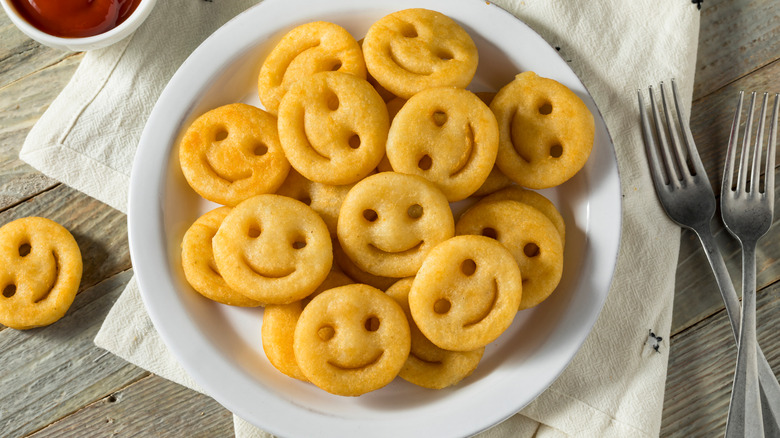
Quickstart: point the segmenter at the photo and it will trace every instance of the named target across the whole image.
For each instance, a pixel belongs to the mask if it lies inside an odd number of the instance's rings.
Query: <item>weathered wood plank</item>
[[[24,77],[73,55],[73,53],[49,48],[30,39],[14,26],[6,14],[2,13],[0,17],[0,88]]]
[[[0,375],[0,436],[7,437],[23,436],[46,426],[52,422],[121,387],[149,373],[95,346],[93,340],[110,308],[123,290],[132,275],[132,271],[127,271],[112,277],[78,295],[65,317],[50,326],[24,331],[8,329],[0,332],[0,367],[3,371]]]
[[[775,0],[748,0],[742,1],[720,0],[704,1],[701,13],[700,29],[694,89],[694,99],[701,98],[765,65],[777,60],[780,56],[780,11]]]
[[[132,437],[153,436],[161,438],[168,437],[233,437],[232,414],[212,399],[206,396],[155,375],[151,375],[136,382],[33,434],[30,438],[54,437],[58,438],[105,437]]]
[[[54,65],[27,77],[22,81],[15,82],[10,85],[0,88],[0,111],[2,115],[0,127],[0,199],[0,211],[53,186],[57,182],[38,172],[18,158],[18,154],[29,131],[70,79],[83,56],[79,55],[68,58]]]
[[[715,192],[719,194],[729,126],[733,117],[738,89],[769,89],[780,86],[776,79],[780,76],[780,60],[722,89],[694,103],[691,124],[696,143]],[[676,333],[723,309],[722,300],[708,263],[696,236],[690,232],[684,232],[682,236],[680,255],[676,277],[676,287],[672,327],[672,333]],[[780,227],[776,223],[767,235],[759,243],[758,257],[759,269],[757,280],[759,289],[780,279],[780,248],[776,243],[780,237]],[[738,294],[741,288],[741,253],[738,244],[724,228],[719,218],[721,213],[716,212],[716,219],[711,223]],[[776,186],[776,199],[779,193]]]
[[[705,321],[686,330],[672,338],[662,422],[661,436],[710,437],[723,435],[727,415],[737,351],[725,311],[721,311]],[[773,323],[780,311],[780,281],[765,289],[757,300],[758,340],[776,376],[780,370],[780,331],[776,330]]]

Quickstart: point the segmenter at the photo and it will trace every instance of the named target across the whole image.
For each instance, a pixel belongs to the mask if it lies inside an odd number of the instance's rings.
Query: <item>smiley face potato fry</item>
[[[406,316],[398,303],[381,291],[370,286],[361,284],[354,284],[328,290],[315,297],[303,310],[296,326],[294,337],[294,352],[299,366],[307,378],[317,386],[331,393],[344,396],[357,396],[383,387],[395,378],[408,357],[410,349],[410,331]]]
[[[495,117],[488,107],[474,94],[467,90],[447,87],[427,89],[411,97],[403,106],[394,118],[389,132],[387,144],[387,156],[394,171],[422,176],[436,184],[451,202],[463,200],[477,190],[485,181],[494,165],[498,146],[499,132]]]
[[[240,102],[216,108],[200,116],[189,126],[179,145],[179,159],[182,171],[189,185],[202,197],[222,205],[233,206],[254,195],[273,192],[284,182],[290,167],[278,139],[276,118],[260,109]]]
[[[343,28],[333,23],[318,21],[304,24],[293,29],[283,36],[280,42],[275,46],[262,65],[258,78],[258,94],[265,108],[272,114],[276,114],[280,103],[290,86],[301,79],[306,78],[317,72],[328,71],[337,71],[354,75],[366,79],[366,68],[360,47],[355,39]]]
[[[290,164],[301,174],[310,180],[326,184],[341,185],[354,183],[374,171],[384,155],[389,123],[389,119],[385,103],[376,91],[368,82],[353,75],[337,72],[321,72],[299,81],[291,86],[280,105],[278,128],[280,141]]]
[[[434,184],[419,176],[388,172],[383,172],[366,178],[355,185],[349,192],[342,205],[338,222],[338,238],[343,250],[360,269],[374,275],[389,277],[407,277],[416,273],[430,249],[454,234],[454,220],[446,197]]]
[[[494,340],[507,329],[513,320],[522,297],[522,280],[520,270],[512,255],[504,246],[492,239],[484,236],[465,235],[454,237],[434,247],[426,258],[415,278],[408,298],[413,319],[425,337],[442,349],[457,351],[469,351],[483,347]]]
[[[229,286],[251,299],[267,304],[284,304],[302,299],[312,293],[328,274],[332,265],[332,247],[329,233],[324,222],[311,208],[300,201],[274,194],[266,194],[249,198],[238,205],[226,216],[213,239],[214,258],[218,269]]]
[[[503,87],[489,105],[499,123],[500,137],[496,164],[504,174],[522,186],[533,189],[542,189],[557,186],[573,177],[585,164],[592,150],[595,134],[595,127],[593,115],[582,100],[567,87],[554,80],[541,77],[530,71],[518,74],[513,81]]]
[[[83,263],[78,245],[69,231],[54,221],[39,217],[27,217],[14,220],[0,228],[0,324],[21,330],[50,325],[64,316],[72,303],[78,290],[81,278]]]
[[[413,95],[427,88],[447,86],[465,88],[473,78],[478,64],[478,54],[475,44],[467,32],[456,22],[445,15],[435,11],[418,8],[404,10],[392,13],[375,22],[367,32],[362,44],[367,69],[380,85],[397,96],[408,99]]]

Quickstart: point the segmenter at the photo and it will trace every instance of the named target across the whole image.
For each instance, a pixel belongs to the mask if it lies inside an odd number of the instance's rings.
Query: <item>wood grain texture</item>
[[[35,72],[54,64],[68,57],[73,56],[73,53],[52,49],[42,45],[29,38],[14,26],[6,14],[2,13],[0,17],[0,57],[0,89],[8,84],[19,80]]]
[[[699,41],[694,88],[694,100],[706,96],[734,81],[741,78],[778,59],[780,52],[780,9],[776,0],[708,0],[703,2],[700,25]]]
[[[152,436],[160,438],[192,437],[190,438],[233,437],[233,427],[232,414],[212,399],[206,396],[155,375],[151,375],[102,399],[32,435],[31,438],[81,438],[86,436],[95,437],[137,437]]]
[[[28,132],[69,80],[83,56],[79,55],[67,58],[53,65],[29,75],[25,79],[0,87],[0,113],[2,117],[0,128],[0,196],[0,211],[18,203],[54,186],[57,182],[47,177],[19,159],[18,156]],[[0,62],[1,67],[10,61]]]
[[[78,295],[65,317],[50,326],[24,331],[7,329],[0,332],[0,401],[0,436],[7,437],[23,436],[44,427],[60,418],[148,373],[95,346],[93,341],[106,315],[131,277],[133,271],[126,271],[102,282]]]
[[[724,434],[737,351],[726,314],[724,310],[672,338],[663,414],[661,436],[711,437]],[[780,281],[759,293],[757,302],[758,340],[777,377],[780,373],[780,331],[776,330],[774,322],[780,310]]]

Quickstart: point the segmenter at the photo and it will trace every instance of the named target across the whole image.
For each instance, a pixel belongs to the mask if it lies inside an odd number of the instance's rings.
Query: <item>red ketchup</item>
[[[122,23],[136,8],[140,0],[11,0],[11,2],[23,18],[40,30],[53,36],[78,38],[97,35],[112,29]]]

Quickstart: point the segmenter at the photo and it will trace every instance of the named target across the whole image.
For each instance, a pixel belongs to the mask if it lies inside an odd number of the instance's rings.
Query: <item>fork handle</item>
[[[743,284],[742,317],[740,328],[737,363],[735,373],[726,428],[726,437],[764,437],[759,387],[757,371],[756,308],[756,273],[755,242],[743,242],[742,260],[743,264]]]
[[[740,302],[732,282],[721,253],[715,241],[708,222],[693,229],[699,238],[713,272],[724,302],[725,308],[731,324],[735,340],[738,341],[741,319]],[[758,344],[756,344],[758,376],[762,398],[762,413],[765,436],[780,437],[780,384]]]
[[[736,292],[721,252],[715,241],[708,223],[694,230],[699,238],[710,265],[715,276],[716,282],[720,290],[731,326],[735,341],[738,341],[741,317],[740,301]]]

